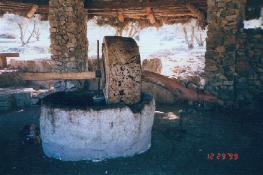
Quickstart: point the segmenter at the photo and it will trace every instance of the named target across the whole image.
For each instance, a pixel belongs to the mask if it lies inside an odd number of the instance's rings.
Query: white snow
[[[140,48],[141,59],[160,58],[163,65],[163,70],[162,74],[178,78],[185,78],[188,76],[193,76],[201,74],[204,69],[204,57],[206,45],[200,47],[195,43],[194,49],[189,50],[184,37],[183,28],[181,24],[174,25],[167,25],[157,29],[152,27],[141,30],[138,35],[139,40],[136,40]],[[47,59],[51,57],[50,52],[49,23],[46,21],[42,21],[37,24],[40,30],[40,39],[38,42],[34,37],[29,44],[23,47],[21,45],[19,37],[19,30],[18,26],[12,19],[14,15],[7,14],[2,18],[0,18],[0,34],[8,34],[16,37],[16,39],[8,39],[0,38],[0,52],[20,52],[20,59],[24,59],[28,60],[33,59]],[[99,40],[101,44],[105,35],[115,35],[115,29],[109,26],[99,27],[92,19],[88,24],[88,31],[87,31],[89,42],[89,50],[88,55],[92,58],[96,58],[96,41]],[[24,19],[26,35],[27,37],[31,29],[32,31],[32,22]],[[201,32],[204,40],[206,37],[206,31]],[[186,26],[189,32],[190,30],[190,24]]]
[[[261,8],[261,14],[260,18],[257,19],[247,20],[244,21],[244,28],[247,29],[259,28],[263,29],[263,8]]]

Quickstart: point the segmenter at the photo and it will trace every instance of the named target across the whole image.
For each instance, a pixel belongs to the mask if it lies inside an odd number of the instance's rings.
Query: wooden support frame
[[[47,72],[45,73],[19,73],[19,76],[24,80],[33,80],[40,81],[57,80],[82,80],[95,79],[96,77],[96,73],[94,72],[67,72],[63,73],[51,72]]]
[[[189,89],[179,83],[175,80],[169,78],[162,75],[147,71],[143,71],[142,76],[142,80],[145,82],[150,82],[154,84],[156,84],[167,89],[172,92],[178,98],[184,100],[198,101],[215,102],[217,101],[217,97],[211,94],[202,93],[200,92],[196,92],[195,90]],[[48,81],[51,80],[82,80],[95,79],[96,77],[96,73],[94,72],[71,72],[61,73],[50,72],[46,73],[19,73],[19,77],[20,77],[24,80]]]

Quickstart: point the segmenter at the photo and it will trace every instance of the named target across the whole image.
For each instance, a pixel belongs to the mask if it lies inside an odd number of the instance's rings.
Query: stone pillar
[[[236,96],[235,86],[236,80],[236,69],[238,45],[238,40],[239,36],[242,31],[246,0],[208,0],[208,24],[207,51],[205,57],[206,58],[205,65],[205,72],[208,79],[206,87],[206,90],[213,93],[217,95],[221,104],[228,106],[235,104]]]
[[[104,43],[105,45],[103,50],[105,59],[105,72],[106,76],[105,77],[106,81],[105,90],[105,95],[107,103],[110,104],[122,102],[129,105],[137,103],[141,100],[141,63],[140,58],[139,49],[135,40],[131,38],[119,37],[112,37],[108,36],[104,38]]]
[[[87,28],[86,15],[83,0],[49,0],[49,16],[50,28],[51,50],[52,55],[51,57],[55,64],[54,71],[59,72],[78,72],[85,71],[86,67],[87,49],[88,51],[87,38]],[[76,82],[72,84],[78,84],[76,81],[71,81],[71,83]],[[67,87],[67,83],[62,83]]]

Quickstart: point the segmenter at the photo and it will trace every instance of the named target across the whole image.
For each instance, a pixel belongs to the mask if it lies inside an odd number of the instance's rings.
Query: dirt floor
[[[166,106],[160,106],[156,115],[152,135],[152,146],[150,150],[143,154],[128,158],[122,158],[98,162],[85,161],[75,162],[64,162],[45,157],[43,153],[40,145],[36,145],[22,144],[22,138],[19,134],[24,125],[39,122],[40,108],[38,107],[22,110],[18,110],[0,114],[0,175],[7,175],[15,174],[24,175],[98,175],[102,174],[123,175],[129,174],[140,175],[226,175],[262,175],[263,155],[263,122],[262,113],[252,113],[208,112],[194,110],[190,107]],[[230,160],[227,156],[225,161],[221,156],[216,158],[218,153],[238,153],[238,160]],[[208,153],[216,154],[213,160],[208,159]],[[180,116],[183,116],[181,121]]]

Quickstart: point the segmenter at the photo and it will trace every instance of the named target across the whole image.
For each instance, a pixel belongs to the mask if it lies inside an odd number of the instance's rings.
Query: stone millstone
[[[123,102],[128,105],[138,103],[141,99],[141,64],[139,50],[138,46],[134,39],[130,38],[113,36],[104,36],[104,42],[105,46],[103,50],[104,55],[105,59],[105,72],[106,76],[105,95],[107,103],[111,104]]]

